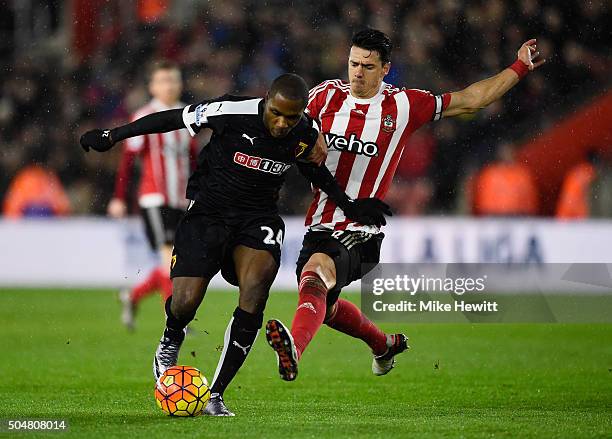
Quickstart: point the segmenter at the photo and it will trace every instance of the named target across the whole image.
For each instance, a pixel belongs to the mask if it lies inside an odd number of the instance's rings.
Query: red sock
[[[317,273],[310,271],[305,271],[300,277],[298,305],[293,320],[291,331],[299,358],[322,324],[325,317],[326,309],[326,298],[327,288],[321,278]]]
[[[132,303],[137,304],[145,297],[155,291],[156,291],[159,286],[160,278],[160,267],[154,269],[144,281],[137,285],[133,288],[130,295],[130,299]]]
[[[380,330],[377,326],[366,317],[356,305],[344,299],[339,299],[336,304],[335,311],[331,317],[325,322],[329,327],[364,341],[371,349],[375,355],[381,355],[385,353],[387,349],[387,338],[384,332]]]

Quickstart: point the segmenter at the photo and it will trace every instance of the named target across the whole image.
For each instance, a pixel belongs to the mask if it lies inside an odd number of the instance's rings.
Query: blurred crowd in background
[[[77,144],[80,133],[95,127],[110,127],[127,122],[130,114],[149,100],[145,78],[146,65],[154,59],[170,59],[181,65],[185,87],[183,101],[192,102],[229,93],[262,96],[273,78],[284,71],[298,72],[312,87],[326,79],[345,78],[351,33],[367,25],[387,32],[395,43],[391,71],[385,81],[394,85],[431,90],[435,94],[459,89],[496,73],[512,63],[521,44],[534,36],[548,64],[528,77],[500,101],[468,118],[442,120],[416,132],[405,151],[388,199],[399,214],[487,214],[485,195],[474,193],[488,177],[477,173],[492,163],[512,164],[515,147],[609,89],[612,60],[610,53],[612,9],[608,1],[491,0],[462,2],[456,0],[396,1],[359,1],[211,0],[67,1],[0,1],[0,200],[4,199],[15,175],[32,163],[44,164],[49,181],[29,190],[42,192],[51,185],[60,187],[56,213],[103,215],[112,195],[120,148],[106,154],[84,153]],[[498,214],[540,215],[537,189],[527,173],[517,172],[502,181],[523,210]],[[303,214],[310,200],[309,186],[297,173],[290,173],[280,201],[282,214]],[[494,208],[498,192],[490,189]]]

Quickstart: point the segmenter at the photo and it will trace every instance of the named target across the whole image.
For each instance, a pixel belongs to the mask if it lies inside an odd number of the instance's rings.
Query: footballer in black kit
[[[284,182],[286,171],[296,162],[309,166],[306,159],[310,153],[318,137],[318,131],[313,121],[305,115],[301,116],[294,128],[284,137],[273,137],[263,124],[264,99],[225,95],[218,99],[188,106],[184,109],[183,120],[193,136],[204,126],[213,129],[213,135],[209,143],[201,152],[196,170],[189,180],[186,196],[193,201],[182,222],[196,227],[180,227],[175,240],[175,250],[172,269],[172,277],[185,276],[213,277],[221,267],[224,278],[233,285],[238,285],[230,250],[240,243],[254,249],[268,250],[279,266],[285,225],[278,214],[277,202],[280,189]]]
[[[118,141],[137,135],[170,131],[187,127],[193,136],[202,128],[211,128],[213,133],[210,143],[200,152],[197,169],[188,181],[187,196],[192,201],[177,227],[171,271],[173,294],[166,302],[166,328],[154,356],[153,370],[156,381],[168,367],[176,365],[186,326],[193,318],[204,297],[210,279],[221,270],[226,280],[239,287],[239,302],[226,329],[222,354],[211,384],[211,398],[203,413],[218,416],[234,416],[223,401],[223,393],[245,360],[262,325],[263,313],[271,285],[278,270],[285,225],[278,214],[276,202],[287,171],[294,163],[307,179],[329,195],[348,217],[363,224],[385,224],[384,214],[389,212],[388,206],[379,200],[371,198],[352,200],[342,191],[327,168],[308,162],[316,160],[315,145],[321,141],[316,124],[304,114],[308,96],[308,88],[302,78],[293,74],[284,74],[274,80],[265,99],[226,96],[186,107],[182,110],[172,110],[151,114],[126,125],[112,129],[88,131],[81,138],[81,145],[86,150],[107,151]]]

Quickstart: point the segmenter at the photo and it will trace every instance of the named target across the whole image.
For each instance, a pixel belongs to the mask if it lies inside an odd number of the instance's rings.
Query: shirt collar
[[[383,81],[380,86],[378,91],[375,95],[370,98],[364,99],[358,98],[353,96],[349,89],[348,97],[349,101],[355,104],[370,104],[375,103],[380,101],[385,97],[382,93],[385,88],[387,84]]]

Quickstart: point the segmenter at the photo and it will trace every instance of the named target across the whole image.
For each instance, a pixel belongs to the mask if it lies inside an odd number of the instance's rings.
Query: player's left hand
[[[376,198],[359,198],[352,201],[342,208],[347,218],[355,221],[361,224],[380,226],[386,225],[385,214],[392,217],[392,213],[389,205]]]
[[[322,133],[319,133],[316,143],[312,150],[307,158],[308,161],[317,165],[318,166],[322,165],[326,160],[328,153],[328,148]]]
[[[535,60],[539,57],[540,53],[537,49],[536,39],[530,39],[521,46],[517,53],[518,59],[522,61],[527,66],[530,71],[532,71],[539,67],[547,61],[545,59]]]
[[[103,152],[111,149],[114,144],[111,134],[110,130],[107,129],[103,130],[99,129],[95,129],[87,132],[82,135],[80,139],[80,143],[83,149],[87,152],[89,152],[90,148],[100,152]]]

